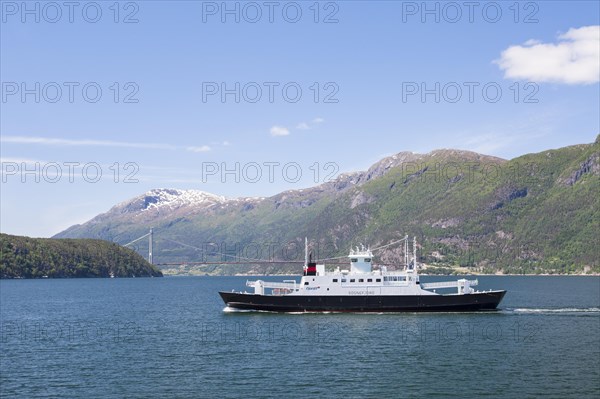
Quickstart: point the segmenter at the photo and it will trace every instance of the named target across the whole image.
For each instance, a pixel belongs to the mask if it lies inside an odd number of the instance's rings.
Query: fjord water
[[[115,397],[192,397],[347,397],[515,397],[600,398],[600,277],[552,277],[482,276],[478,289],[507,289],[507,293],[498,312],[438,314],[278,314],[259,312],[225,312],[217,290],[244,289],[245,277],[194,277],[117,279],[25,280],[0,281],[0,397]],[[436,281],[441,278],[423,276],[421,281]]]

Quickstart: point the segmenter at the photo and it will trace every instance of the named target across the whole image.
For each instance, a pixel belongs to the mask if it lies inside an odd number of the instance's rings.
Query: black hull
[[[507,291],[489,291],[462,295],[385,296],[281,296],[263,295],[228,292],[219,292],[220,296],[228,307],[243,310],[255,310],[279,312],[412,312],[443,312],[484,311],[495,310]]]

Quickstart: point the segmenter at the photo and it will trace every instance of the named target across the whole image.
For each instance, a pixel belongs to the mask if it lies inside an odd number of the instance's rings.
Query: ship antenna
[[[308,241],[306,236],[305,238],[305,266],[309,265],[308,264]]]
[[[408,235],[405,235],[404,242],[405,245],[404,246],[405,264],[405,269],[408,269],[409,264],[408,266],[409,261],[408,256]]]
[[[414,236],[413,239],[413,266],[416,271],[417,269],[417,249],[416,236]]]

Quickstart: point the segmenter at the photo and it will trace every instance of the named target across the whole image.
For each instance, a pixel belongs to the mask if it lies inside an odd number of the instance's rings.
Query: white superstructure
[[[246,285],[254,288],[254,294],[263,295],[268,294],[264,289],[270,289],[272,295],[311,296],[409,296],[417,295],[422,296],[440,295],[434,290],[445,288],[457,288],[456,295],[470,294],[476,292],[471,287],[478,284],[477,280],[460,279],[456,281],[440,282],[421,284],[417,270],[416,245],[416,238],[413,242],[413,252],[410,260],[408,254],[408,237],[405,237],[405,262],[404,269],[400,271],[388,271],[386,265],[373,269],[373,255],[370,249],[363,246],[351,250],[349,256],[349,268],[326,272],[324,264],[313,263],[307,259],[304,269],[304,274],[298,284],[295,280],[285,280],[281,282],[266,282],[262,280],[248,281]]]

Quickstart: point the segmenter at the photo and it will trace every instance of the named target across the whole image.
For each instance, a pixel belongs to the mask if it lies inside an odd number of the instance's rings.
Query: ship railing
[[[297,283],[293,280],[288,281],[284,282],[278,282],[252,281],[248,281],[246,282],[246,286],[251,287],[255,287],[256,283],[261,284],[265,288],[273,289],[271,288],[289,288],[293,289],[295,288]]]
[[[444,282],[439,282],[421,283],[421,287],[425,289],[430,289],[451,288],[456,288],[460,285],[460,281],[446,281]],[[476,279],[474,280],[467,280],[467,281],[470,286],[474,286],[478,285],[478,280]]]
[[[293,289],[291,288],[273,288],[272,291],[272,295],[275,296],[283,296],[289,294],[293,292]]]
[[[271,294],[276,296],[280,296],[288,294],[296,291],[297,284],[295,280],[285,280],[282,282],[267,282],[260,280],[255,281],[247,281],[246,286],[255,288],[255,292],[264,293],[264,289],[272,289]]]

